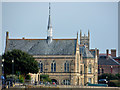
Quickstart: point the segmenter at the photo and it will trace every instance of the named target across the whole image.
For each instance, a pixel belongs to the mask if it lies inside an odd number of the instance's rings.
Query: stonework
[[[26,38],[18,39],[9,39],[8,32],[6,34],[6,45],[5,52],[10,51],[14,49],[19,49],[30,54],[38,61],[39,65],[39,72],[36,74],[29,74],[31,75],[33,80],[40,81],[40,75],[43,74],[49,75],[53,82],[55,82],[60,85],[82,85],[82,86],[89,82],[89,83],[96,84],[97,84],[98,70],[98,65],[97,48],[92,54],[89,50],[89,31],[88,33],[88,37],[84,35],[83,37],[80,32],[80,43],[79,45],[78,34],[77,32],[77,38],[73,39],[53,39],[52,34],[52,28],[50,10],[50,5],[49,7],[49,15],[48,28],[47,33],[48,31],[47,39],[24,39]]]

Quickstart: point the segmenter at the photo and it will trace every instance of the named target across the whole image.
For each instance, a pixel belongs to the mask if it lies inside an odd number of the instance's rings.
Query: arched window
[[[100,68],[98,66],[98,74],[100,74]]]
[[[104,73],[104,69],[102,67],[102,73]]]
[[[51,64],[51,72],[56,72],[56,62],[54,60]]]
[[[63,84],[66,85],[70,85],[70,80],[63,80]]]
[[[43,64],[40,60],[39,64],[40,72],[43,72]]]
[[[91,63],[90,65],[89,63],[88,69],[88,73],[91,73],[92,69]]]
[[[80,74],[84,73],[82,71],[82,66],[81,64],[80,73]]]
[[[65,72],[69,72],[69,63],[66,61],[64,64],[64,70]]]

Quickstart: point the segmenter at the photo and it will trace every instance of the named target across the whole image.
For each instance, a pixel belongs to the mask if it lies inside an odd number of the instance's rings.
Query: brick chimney
[[[116,57],[116,49],[111,49],[111,55],[112,57]]]
[[[109,52],[108,48],[106,51],[106,58],[108,58]]]

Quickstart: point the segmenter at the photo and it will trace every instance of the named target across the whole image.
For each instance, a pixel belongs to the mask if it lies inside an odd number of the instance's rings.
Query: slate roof
[[[94,57],[88,49],[89,48],[87,48],[83,45],[84,46],[80,46],[79,45],[80,55],[82,50],[82,57],[85,58],[94,58]]]
[[[53,39],[51,43],[49,44],[48,45],[47,39],[8,39],[7,47],[7,51],[9,51],[15,49],[19,49],[28,53],[32,55],[75,55],[76,47],[76,45],[77,39]]]
[[[98,64],[99,65],[120,65],[120,64],[111,57],[110,56],[107,58],[106,59],[106,55],[101,55],[100,57],[99,55]]]
[[[91,51],[90,52],[93,56],[95,59],[95,50]]]

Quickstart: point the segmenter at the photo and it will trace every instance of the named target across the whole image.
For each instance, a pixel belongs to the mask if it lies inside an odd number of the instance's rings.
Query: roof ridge
[[[46,39],[27,39],[23,38],[25,39],[21,38],[23,39],[7,39],[10,40],[48,40]],[[52,39],[55,40],[78,40],[74,38],[73,39],[71,38],[69,39]]]
[[[120,65],[120,63],[115,60],[111,57],[108,57],[112,59],[110,60],[112,60],[119,65]]]

